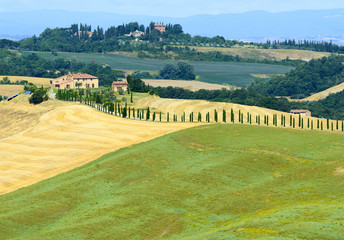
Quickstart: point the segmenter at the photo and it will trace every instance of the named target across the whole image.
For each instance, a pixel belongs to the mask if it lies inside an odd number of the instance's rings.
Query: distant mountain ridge
[[[307,39],[332,41],[338,44],[344,44],[344,9],[334,9],[330,10],[304,10],[287,12],[271,13],[263,11],[257,11],[235,14],[207,15],[199,15],[183,18],[125,15],[112,13],[92,12],[83,12],[59,10],[46,10],[22,12],[2,12],[0,15],[0,37],[6,38],[19,39],[35,35],[39,35],[45,28],[68,27],[73,23],[84,23],[91,24],[93,29],[98,25],[106,28],[110,26],[117,25],[134,21],[147,25],[151,21],[176,24],[177,23],[181,24],[185,32],[194,35],[209,36],[209,37],[218,35],[223,36],[228,39],[233,39],[253,41],[264,41],[268,39]]]

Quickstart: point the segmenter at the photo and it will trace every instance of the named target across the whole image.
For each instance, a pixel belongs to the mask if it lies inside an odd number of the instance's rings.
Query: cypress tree
[[[223,111],[223,122],[226,123],[226,112],[224,108]]]
[[[132,104],[133,102],[133,92],[131,92],[131,97],[130,100]]]
[[[201,122],[201,113],[199,111],[198,116],[198,122]]]
[[[128,110],[128,114],[129,120],[131,116],[130,117],[131,111],[130,106]]]
[[[238,118],[240,124],[241,122],[241,110],[239,110],[239,120]]]
[[[307,128],[310,128],[310,119],[308,118],[307,124]]]
[[[162,113],[160,111],[159,116],[160,123],[162,120]]]
[[[298,125],[300,129],[301,126],[301,115],[299,113],[298,120]]]
[[[293,118],[293,128],[295,128],[295,118]]]
[[[317,129],[319,129],[319,119],[317,119]]]
[[[258,125],[260,125],[260,115],[258,115]]]
[[[311,130],[313,130],[313,120],[311,120]]]
[[[323,130],[323,121],[321,121],[321,130]]]
[[[344,121],[342,121],[342,131],[344,131]]]
[[[183,121],[184,123],[186,118],[185,115],[185,111],[183,114]]]
[[[267,127],[269,124],[269,116],[267,114]]]
[[[250,113],[249,118],[250,119],[249,123],[252,124],[252,115]]]
[[[234,112],[232,108],[231,111],[231,122],[234,123]]]
[[[292,115],[290,115],[290,127],[292,127]]]
[[[284,117],[281,113],[281,126],[284,126]]]
[[[339,130],[338,119],[336,122],[336,130],[338,131]]]
[[[249,112],[247,112],[247,123],[249,123]]]
[[[303,130],[304,124],[304,122],[302,117],[301,122],[301,127]]]
[[[264,125],[266,125],[266,115],[264,115]]]
[[[133,110],[133,117],[135,120],[135,108],[133,108],[132,112]]]
[[[169,111],[167,114],[167,122],[169,122]]]
[[[214,111],[214,118],[215,122],[218,122],[218,115],[216,109]]]
[[[327,129],[329,129],[329,118],[327,118]]]
[[[286,118],[287,117],[283,116],[283,120],[284,124],[283,127],[286,127]]]
[[[331,122],[331,131],[333,131],[333,122]]]
[[[152,119],[154,123],[156,117],[156,113],[154,111],[153,113],[153,119]]]
[[[256,114],[256,124],[258,124],[258,116]]]
[[[146,116],[146,120],[147,122],[150,118],[150,110],[148,106],[147,109]]]
[[[241,121],[242,125],[244,120],[243,119],[243,114],[242,112],[241,119]]]

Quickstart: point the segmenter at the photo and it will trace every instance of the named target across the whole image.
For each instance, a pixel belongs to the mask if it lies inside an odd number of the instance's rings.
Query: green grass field
[[[211,83],[233,85],[241,87],[247,87],[255,78],[250,74],[283,74],[292,69],[291,67],[276,65],[261,64],[239,63],[206,62],[188,62],[194,66],[195,73],[200,77],[198,80]],[[48,59],[66,58],[89,63],[93,61],[100,64],[107,64],[115,69],[124,70],[132,70],[155,71],[161,70],[166,63],[176,63],[172,61],[154,60],[148,60],[127,56],[111,54],[80,53],[58,53],[58,56],[55,56],[49,52],[38,52],[39,55]]]
[[[159,239],[163,238],[172,239],[344,239],[344,162],[343,157],[344,135],[340,134],[241,125],[217,124],[205,125],[170,134],[157,139],[108,154],[89,164],[47,180],[5,195],[0,196],[0,239]]]

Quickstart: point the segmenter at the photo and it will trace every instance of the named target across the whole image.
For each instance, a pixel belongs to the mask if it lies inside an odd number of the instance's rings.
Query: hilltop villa
[[[112,83],[112,87],[113,91],[117,91],[121,89],[124,89],[122,90],[127,91],[128,87],[127,86],[127,81],[125,80],[121,80],[123,81],[115,81]]]
[[[154,29],[159,30],[161,33],[166,31],[166,27],[162,24],[155,24],[154,27]]]
[[[61,89],[80,88],[98,88],[99,81],[97,77],[88,74],[78,73],[76,74],[69,74],[50,81],[51,87],[51,88],[56,89]],[[81,85],[76,87],[76,83],[81,83]]]
[[[311,111],[307,110],[299,109],[294,109],[296,110],[291,110],[290,113],[293,114],[298,114],[302,116],[309,117],[311,117]]]

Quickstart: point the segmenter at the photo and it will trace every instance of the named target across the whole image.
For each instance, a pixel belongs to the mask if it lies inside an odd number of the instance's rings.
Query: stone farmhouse
[[[291,110],[290,113],[293,114],[298,114],[305,117],[311,117],[311,111],[307,110],[299,109],[294,109],[296,110]]]
[[[61,89],[80,88],[98,88],[99,86],[99,80],[97,77],[87,74],[80,73],[74,74],[70,74],[54,79],[50,81],[51,87],[51,88],[56,89]],[[76,87],[76,83],[81,83],[81,85]]]
[[[166,27],[162,24],[155,24],[154,27],[154,29],[159,30],[161,33],[166,31]]]
[[[137,30],[135,31],[130,33],[130,35],[136,38],[138,38],[145,34],[146,33],[141,31]]]
[[[121,89],[123,89],[123,91],[127,91],[128,89],[128,85],[126,80],[121,80],[123,81],[115,81],[112,83],[112,87],[113,91],[117,91]]]

